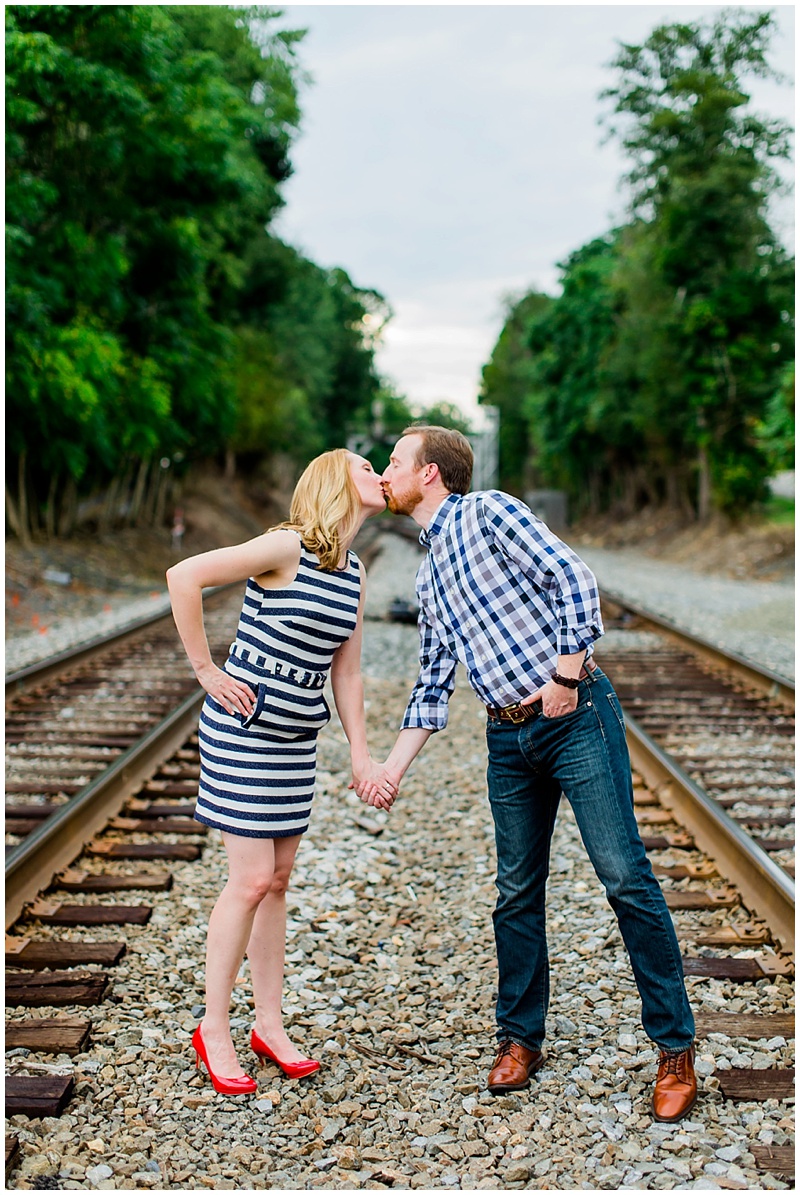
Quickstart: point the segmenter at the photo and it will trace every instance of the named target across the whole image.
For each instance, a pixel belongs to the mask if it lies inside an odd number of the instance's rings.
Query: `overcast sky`
[[[570,252],[624,219],[626,195],[619,182],[626,165],[613,142],[604,142],[598,93],[615,78],[608,67],[620,41],[641,42],[658,23],[707,19],[722,11],[717,5],[288,5],[280,26],[309,30],[300,49],[301,63],[314,79],[301,93],[302,131],[291,154],[295,173],[283,189],[287,204],[277,226],[278,233],[323,266],[341,265],[359,286],[378,289],[396,312],[378,355],[379,369],[413,402],[454,401],[474,416],[481,372],[503,324],[503,297],[534,287],[557,293],[557,264]],[[775,67],[793,77],[794,7],[770,5],[779,25],[771,56]],[[756,82],[752,89],[756,110],[793,121],[793,87]],[[774,210],[784,241],[793,243],[791,200],[783,200]],[[762,5],[736,6],[762,12]]]

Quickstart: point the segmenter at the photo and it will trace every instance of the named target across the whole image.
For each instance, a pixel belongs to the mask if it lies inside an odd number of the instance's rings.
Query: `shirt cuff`
[[[558,638],[558,655],[573,655],[588,648],[605,633],[601,623],[583,625],[577,628],[573,627],[561,626]]]
[[[401,725],[401,729],[418,728],[429,730],[435,732],[445,728],[448,720],[448,707],[446,703],[443,708],[439,707],[429,708],[425,710],[415,706],[408,706]]]

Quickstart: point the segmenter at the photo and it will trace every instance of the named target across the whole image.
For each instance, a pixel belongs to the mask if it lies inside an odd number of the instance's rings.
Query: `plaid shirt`
[[[420,608],[420,673],[410,697],[402,725],[437,730],[446,727],[449,698],[454,688],[456,662],[464,664],[470,685],[484,704],[502,707],[517,702],[543,686],[556,670],[558,656],[593,650],[591,644],[603,634],[597,583],[591,571],[524,503],[498,490],[447,496],[419,540],[429,550],[417,573],[416,587]]]

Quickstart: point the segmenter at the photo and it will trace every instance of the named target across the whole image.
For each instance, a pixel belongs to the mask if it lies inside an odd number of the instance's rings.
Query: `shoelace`
[[[673,1074],[680,1078],[684,1077],[682,1072],[684,1068],[680,1065],[686,1057],[685,1052],[676,1054],[662,1054],[659,1065],[659,1070],[665,1074]]]
[[[510,1040],[507,1040],[499,1045],[496,1062],[498,1062],[511,1052],[514,1042]]]

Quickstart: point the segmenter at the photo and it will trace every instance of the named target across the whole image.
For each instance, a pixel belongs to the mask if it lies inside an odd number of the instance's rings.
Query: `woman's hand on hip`
[[[206,692],[230,714],[238,713],[246,717],[252,713],[256,703],[255,695],[247,684],[228,674],[212,663],[197,672],[197,679]]]

